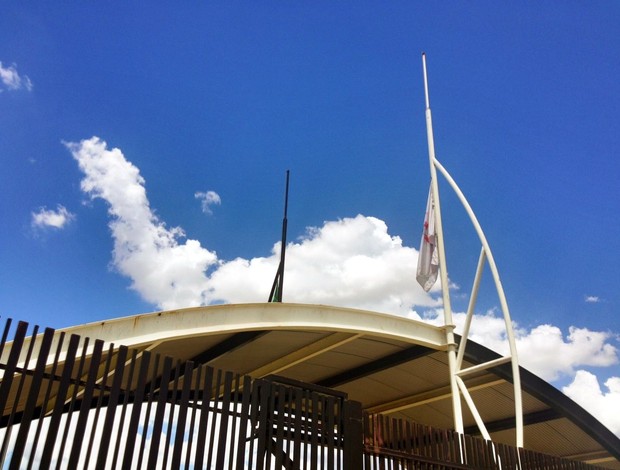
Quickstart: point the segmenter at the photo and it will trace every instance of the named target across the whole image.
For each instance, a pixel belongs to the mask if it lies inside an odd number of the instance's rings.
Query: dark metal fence
[[[333,390],[274,376],[258,379],[128,348],[46,329],[41,333],[36,325],[30,332],[26,323],[20,322],[14,327],[9,319],[5,325],[0,342],[0,468],[181,469],[207,468],[220,470],[227,469],[347,470],[404,469],[594,468],[578,462],[572,462],[384,416],[363,414],[360,404]]]
[[[364,414],[364,470],[387,469],[398,469],[407,470],[414,469],[437,470],[469,469],[552,469],[591,470],[597,468],[582,462],[565,459],[489,441],[473,436],[460,434],[454,431],[439,429],[385,416]]]
[[[31,341],[27,339],[27,324],[21,322],[16,326],[13,342],[7,342],[10,324],[6,325],[0,346],[0,412],[0,443],[2,468],[123,468],[304,469],[345,469],[361,467],[361,445],[354,451],[348,447],[344,436],[350,420],[361,430],[361,408],[342,394],[277,378],[255,379],[188,362],[184,363],[149,353],[66,335],[47,329],[41,334],[34,328]],[[357,439],[361,444],[361,431]]]

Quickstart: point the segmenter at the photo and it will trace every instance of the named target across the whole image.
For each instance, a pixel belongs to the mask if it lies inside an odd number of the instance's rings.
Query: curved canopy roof
[[[445,337],[443,329],[425,323],[391,315],[338,307],[280,303],[260,303],[202,307],[145,314],[71,327],[60,331],[170,356],[257,377],[273,374],[332,388],[348,394],[349,398],[361,402],[364,409],[404,418],[441,428],[453,428]],[[521,368],[526,449],[584,461],[608,468],[620,469],[620,440],[582,408],[548,383]],[[506,364],[467,377],[466,383],[494,441],[515,445],[514,404],[510,365]],[[468,341],[464,367],[485,362],[500,356],[481,345]],[[467,433],[477,434],[474,417],[465,411],[464,418]]]

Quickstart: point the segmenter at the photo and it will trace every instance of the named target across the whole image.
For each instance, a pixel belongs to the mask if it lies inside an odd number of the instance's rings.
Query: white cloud
[[[564,335],[559,327],[546,324],[536,326],[528,330],[513,322],[513,328],[520,365],[549,382],[564,377],[574,376],[577,368],[589,366],[608,367],[619,363],[618,350],[611,342],[616,337],[610,332],[593,331],[586,328],[569,327],[568,335]],[[468,338],[501,354],[508,354],[509,349],[504,320],[492,311],[485,314],[474,315]],[[466,317],[466,313],[452,313],[457,333],[462,333]],[[443,312],[440,308],[425,320],[438,325],[443,323]]]
[[[584,370],[578,370],[572,383],[562,389],[565,394],[590,412],[595,417],[617,435],[620,436],[620,413],[611,410],[620,410],[620,377],[611,377],[603,384],[608,388],[606,392],[602,391],[597,377],[593,374]]]
[[[598,303],[601,301],[599,297],[597,296],[585,296],[585,302],[588,303]]]
[[[354,218],[325,222],[321,228],[310,228],[304,237],[297,242],[288,244],[285,277],[285,302],[318,303],[361,308],[404,315],[410,314],[414,305],[427,306],[438,306],[439,300],[424,292],[415,282],[417,250],[403,246],[400,238],[389,235],[386,224],[379,219],[359,215]],[[271,256],[265,258],[241,259],[221,263],[217,270],[211,275],[210,284],[214,297],[223,301],[232,302],[265,301],[267,297],[279,262],[280,243],[273,245]],[[433,292],[438,292],[439,283]]]
[[[62,229],[75,218],[75,215],[71,213],[62,205],[58,205],[56,210],[48,210],[44,207],[40,208],[37,212],[31,212],[31,223],[34,228],[43,228],[50,227],[58,229]]]
[[[0,60],[0,80],[4,86],[8,90],[15,90],[24,89],[31,91],[33,87],[32,83],[28,76],[20,76],[18,72],[15,63],[7,67],[3,66]],[[0,93],[2,90],[0,87]]]
[[[221,199],[219,195],[214,191],[210,191],[204,192],[196,192],[194,196],[201,201],[201,208],[203,213],[211,215],[212,211],[210,206],[215,205],[221,205]]]
[[[544,379],[552,381],[564,376],[573,376],[577,367],[590,366],[607,367],[618,363],[618,349],[608,342],[613,336],[608,332],[594,331],[584,328],[569,327],[569,333],[565,338],[558,326],[546,325],[539,325],[527,333],[520,332],[516,342],[520,359],[524,366]]]
[[[93,199],[102,198],[110,205],[108,211],[112,219],[110,225],[114,241],[113,264],[120,273],[131,278],[133,288],[146,300],[164,309],[168,309],[207,303],[207,281],[206,270],[217,261],[216,254],[202,247],[199,241],[188,239],[181,243],[185,233],[180,227],[168,228],[151,210],[139,169],[127,160],[119,149],[108,149],[106,143],[96,137],[76,143],[66,143],[85,176],[81,182],[81,189]]]

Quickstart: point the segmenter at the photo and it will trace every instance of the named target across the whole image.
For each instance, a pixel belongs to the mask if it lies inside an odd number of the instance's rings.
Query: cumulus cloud
[[[513,322],[513,329],[520,363],[531,372],[548,381],[553,381],[563,377],[572,377],[580,367],[608,367],[619,363],[618,350],[611,342],[616,338],[611,332],[593,331],[586,328],[570,327],[566,336],[558,326],[545,324],[536,326],[530,329],[520,327],[517,323]],[[510,353],[503,316],[498,316],[493,310],[484,314],[474,314],[469,334],[470,339],[504,355]],[[466,317],[466,313],[452,313],[457,333],[462,333]],[[426,316],[426,321],[438,325],[443,324],[443,311],[439,309]]]
[[[111,219],[110,226],[114,242],[113,265],[122,274],[130,278],[132,282],[131,286],[146,300],[164,309],[169,309],[206,303],[207,277],[205,271],[217,261],[216,254],[201,246],[199,241],[186,239],[183,230],[178,227],[168,228],[151,210],[144,185],[144,181],[137,167],[127,160],[118,148],[108,149],[106,143],[96,137],[76,143],[65,143],[85,175],[81,182],[81,189],[93,199],[99,198],[106,201]]]
[[[21,76],[18,72],[15,63],[5,68],[0,60],[0,80],[4,87],[6,89],[10,91],[24,89],[31,91],[33,87],[32,83],[29,77],[25,75]],[[0,92],[4,90],[0,87]]]
[[[611,377],[604,384],[608,391],[603,391],[596,376],[588,371],[582,370],[578,370],[572,383],[562,388],[564,393],[587,410],[602,423],[606,425],[611,431],[620,436],[620,413],[614,412],[610,410],[620,410],[620,377]]]
[[[321,228],[309,228],[305,236],[293,243],[288,243],[285,282],[285,300],[290,302],[315,303],[354,307],[404,315],[410,314],[414,306],[438,306],[437,298],[424,292],[415,282],[417,250],[402,245],[402,240],[389,234],[385,223],[377,218],[359,215],[353,218],[325,222]],[[218,299],[235,302],[265,301],[279,261],[280,244],[276,243],[273,247],[270,257],[248,259],[239,259],[222,263],[209,279],[213,294]],[[438,284],[434,289],[435,294],[441,288]]]
[[[592,331],[586,328],[569,327],[568,335],[564,336],[558,326],[546,325],[540,325],[526,333],[518,331],[517,344],[520,359],[524,366],[544,379],[552,381],[564,376],[574,375],[576,367],[589,366],[607,367],[618,363],[618,352],[616,347],[609,343],[613,336],[610,332]]]
[[[601,301],[599,297],[597,296],[585,296],[585,302],[588,303],[598,303]]]
[[[34,228],[47,228],[49,227],[57,229],[62,229],[74,219],[75,215],[71,213],[62,205],[58,205],[56,210],[47,210],[44,206],[37,211],[31,213],[31,223]]]
[[[214,191],[210,190],[206,192],[195,192],[195,198],[201,200],[201,208],[203,213],[210,215],[212,214],[211,205],[221,205],[221,199],[219,195]]]

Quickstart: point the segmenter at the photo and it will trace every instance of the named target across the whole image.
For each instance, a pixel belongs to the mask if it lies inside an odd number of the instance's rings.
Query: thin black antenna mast
[[[286,170],[286,185],[285,194],[284,215],[282,227],[281,252],[279,265],[269,297],[269,302],[282,302],[283,286],[284,277],[285,255],[286,247],[287,225],[288,196],[289,188],[289,177],[290,171]]]

